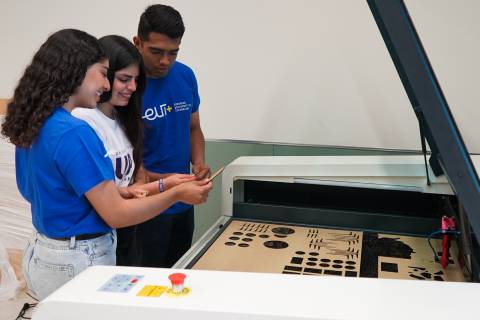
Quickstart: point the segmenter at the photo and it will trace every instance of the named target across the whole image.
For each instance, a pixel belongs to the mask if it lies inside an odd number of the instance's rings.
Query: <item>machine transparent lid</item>
[[[403,0],[367,0],[369,6],[403,84],[419,123],[420,130],[428,143],[431,151],[430,163],[435,175],[445,174],[458,198],[464,208],[476,236],[480,243],[480,186],[479,179],[466,147],[432,67]]]

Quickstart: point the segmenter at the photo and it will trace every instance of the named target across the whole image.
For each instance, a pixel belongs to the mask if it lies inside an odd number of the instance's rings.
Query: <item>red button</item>
[[[186,275],[182,273],[174,273],[169,276],[169,280],[171,281],[172,285],[179,285],[183,284],[184,280],[186,277]]]

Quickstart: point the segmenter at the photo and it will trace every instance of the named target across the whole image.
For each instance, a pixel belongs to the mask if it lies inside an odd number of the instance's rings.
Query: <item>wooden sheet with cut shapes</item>
[[[444,270],[439,262],[435,262],[433,254],[426,238],[417,237],[399,236],[383,234],[378,234],[379,239],[393,239],[402,243],[412,249],[411,255],[410,259],[395,257],[391,257],[379,256],[378,261],[378,278],[403,279],[408,279],[446,281],[465,281],[463,273],[459,265],[458,258],[458,249],[455,242],[451,243],[449,264]],[[442,241],[439,239],[431,239],[431,243],[440,258],[442,254]]]
[[[325,275],[331,275],[357,277],[359,275],[361,254],[362,232],[303,227],[274,224],[266,224],[244,221],[232,221],[227,228],[192,268],[197,269],[254,272],[264,272],[294,274]]]
[[[434,258],[426,238],[403,236],[356,231],[341,230],[273,224],[265,224],[252,221],[243,221],[233,220],[219,237],[192,268],[196,269],[252,272],[262,272],[292,274],[341,276],[420,280],[455,281],[465,281],[457,259],[458,251],[456,244],[452,242],[450,253],[450,263],[445,270]],[[441,257],[441,239],[432,239],[432,244]]]

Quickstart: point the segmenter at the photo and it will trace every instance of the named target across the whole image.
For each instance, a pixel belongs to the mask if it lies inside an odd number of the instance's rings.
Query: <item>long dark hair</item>
[[[112,88],[115,78],[115,72],[125,68],[133,64],[138,65],[139,73],[136,91],[131,95],[127,107],[115,108],[118,121],[125,131],[126,135],[133,147],[133,158],[135,165],[134,176],[142,163],[143,149],[143,123],[141,119],[142,105],[142,97],[145,87],[146,80],[144,67],[142,58],[136,47],[128,40],[120,36],[114,35],[109,35],[98,39],[109,59],[110,66],[107,75]],[[110,100],[112,94],[112,90],[101,95],[100,103]]]
[[[12,143],[18,147],[28,147],[33,144],[44,122],[52,113],[55,107],[63,105],[81,84],[89,67],[94,64],[107,58],[97,39],[85,32],[73,29],[65,29],[56,32],[50,36],[33,57],[31,64],[27,67],[16,88],[12,100],[8,103],[6,117],[2,129],[2,134],[10,139]]]

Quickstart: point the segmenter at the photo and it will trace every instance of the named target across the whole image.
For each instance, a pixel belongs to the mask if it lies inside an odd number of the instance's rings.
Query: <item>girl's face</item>
[[[139,68],[137,64],[131,64],[125,68],[115,72],[114,79],[112,87],[112,94],[109,103],[114,106],[124,106],[128,105],[130,98],[137,88],[137,82],[139,74]]]
[[[110,86],[109,82],[107,78],[107,74],[109,66],[108,60],[103,60],[92,65],[88,68],[83,81],[81,85],[77,89],[75,93],[72,97],[75,101],[76,106],[80,107],[95,108],[100,99],[100,97],[103,93],[110,90]]]

